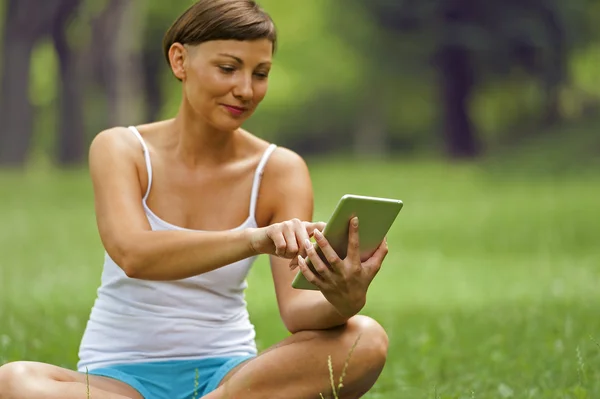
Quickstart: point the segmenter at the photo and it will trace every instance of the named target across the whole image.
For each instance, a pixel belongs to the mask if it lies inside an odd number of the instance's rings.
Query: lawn
[[[406,203],[389,236],[390,254],[373,284],[364,314],[373,316],[384,325],[390,336],[389,360],[380,379],[367,398],[600,398],[600,173],[549,175],[512,167],[503,172],[501,162],[493,166],[416,161],[393,161],[367,162],[310,160],[316,195],[316,219],[326,220],[340,196],[346,193],[396,197]],[[20,359],[43,361],[73,368],[75,364],[78,344],[99,282],[103,254],[94,221],[91,186],[85,171],[59,172],[48,169],[19,173],[0,172],[0,363]],[[276,342],[287,335],[277,314],[272,284],[266,259],[261,257],[250,274],[247,296],[261,349]]]

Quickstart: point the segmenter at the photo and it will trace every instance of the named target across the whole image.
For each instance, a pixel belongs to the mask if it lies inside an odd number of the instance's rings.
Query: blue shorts
[[[216,389],[221,381],[231,370],[244,361],[256,356],[238,356],[236,357],[226,357],[191,360],[157,361],[116,365],[90,370],[88,374],[112,378],[128,384],[135,389],[146,399],[198,399]]]

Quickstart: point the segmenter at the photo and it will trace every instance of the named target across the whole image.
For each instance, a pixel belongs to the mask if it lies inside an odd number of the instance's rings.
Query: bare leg
[[[345,326],[329,330],[301,332],[287,338],[280,343],[262,353],[257,357],[239,366],[227,375],[217,390],[205,396],[204,399],[243,399],[264,398],[275,399],[279,398],[292,399],[320,398],[320,392],[326,398],[333,398],[328,366],[328,355],[331,355],[336,388],[348,354],[360,335],[359,340],[350,360],[339,398],[360,398],[374,385],[384,366],[387,354],[388,340],[384,329],[373,319],[363,316],[354,316]]]
[[[87,385],[86,378],[89,378],[90,396],[95,399],[142,399],[141,395],[133,388],[119,381],[103,377],[84,374],[47,364],[34,362],[14,362],[0,366],[0,399],[85,399],[87,395]]]

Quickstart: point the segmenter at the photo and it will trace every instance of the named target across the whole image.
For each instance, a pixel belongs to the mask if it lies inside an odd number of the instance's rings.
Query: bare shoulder
[[[127,155],[133,156],[137,152],[141,151],[141,147],[139,141],[129,129],[124,127],[115,127],[100,132],[93,139],[89,150],[91,162],[92,158],[103,157],[113,157]]]
[[[304,220],[312,218],[313,196],[313,190],[309,170],[306,162],[299,154],[285,147],[276,147],[265,167],[263,181],[261,188],[261,197],[264,205],[268,210],[268,216],[263,219],[265,225],[295,218]]]
[[[290,182],[290,178],[303,179],[309,178],[309,170],[306,162],[302,156],[290,149],[283,147],[277,147],[274,151],[265,167],[265,178],[278,182],[278,184],[286,184]]]
[[[122,180],[127,184],[136,186],[140,190],[144,190],[148,183],[148,177],[145,171],[145,164],[143,148],[139,140],[130,129],[123,127],[116,127],[99,132],[93,139],[89,149],[89,169],[92,180],[97,189],[108,182],[114,182],[114,180]]]
[[[297,171],[308,171],[306,163],[302,157],[292,150],[282,146],[277,146],[277,147],[270,156],[265,168],[265,178],[270,178],[282,175],[285,175],[286,169],[293,169]],[[267,148],[271,143],[244,129],[238,129],[242,134],[243,139],[260,154],[262,155]]]

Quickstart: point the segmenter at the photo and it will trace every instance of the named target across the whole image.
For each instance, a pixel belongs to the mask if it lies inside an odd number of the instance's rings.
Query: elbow
[[[343,326],[348,322],[349,318],[344,317],[328,305],[326,306],[317,306],[321,300],[310,303],[310,297],[301,299],[297,297],[286,303],[280,310],[280,315],[285,328],[292,334],[296,334],[304,331],[325,330]]]
[[[304,330],[298,324],[293,322],[293,321],[285,319],[283,319],[283,322],[286,328],[290,334],[296,334],[302,331]]]
[[[117,246],[109,251],[107,248],[107,252],[116,265],[123,270],[127,277],[132,278],[141,278],[143,261],[140,256],[134,249],[129,246],[120,245],[122,246]]]
[[[135,261],[131,256],[123,256],[118,264],[126,275],[130,278],[140,278],[140,269],[139,262]]]
[[[294,311],[291,306],[287,306],[286,308],[282,310],[280,314],[283,324],[290,334],[295,334],[307,330],[309,330],[309,326],[303,325],[301,316],[299,318],[299,313]]]
[[[147,263],[145,259],[140,254],[135,251],[129,251],[122,254],[121,257],[121,263],[120,267],[129,278],[140,279],[144,279]]]
[[[280,314],[281,319],[286,329],[287,329],[289,333],[294,334],[299,333],[297,332],[303,331],[302,330],[298,324],[291,315],[293,314],[293,312],[289,310],[289,306],[285,309],[281,309]]]
[[[148,261],[151,257],[151,247],[148,243],[148,233],[144,231],[130,229],[116,228],[108,229],[100,225],[100,239],[107,255],[128,277],[140,279],[147,270]]]

